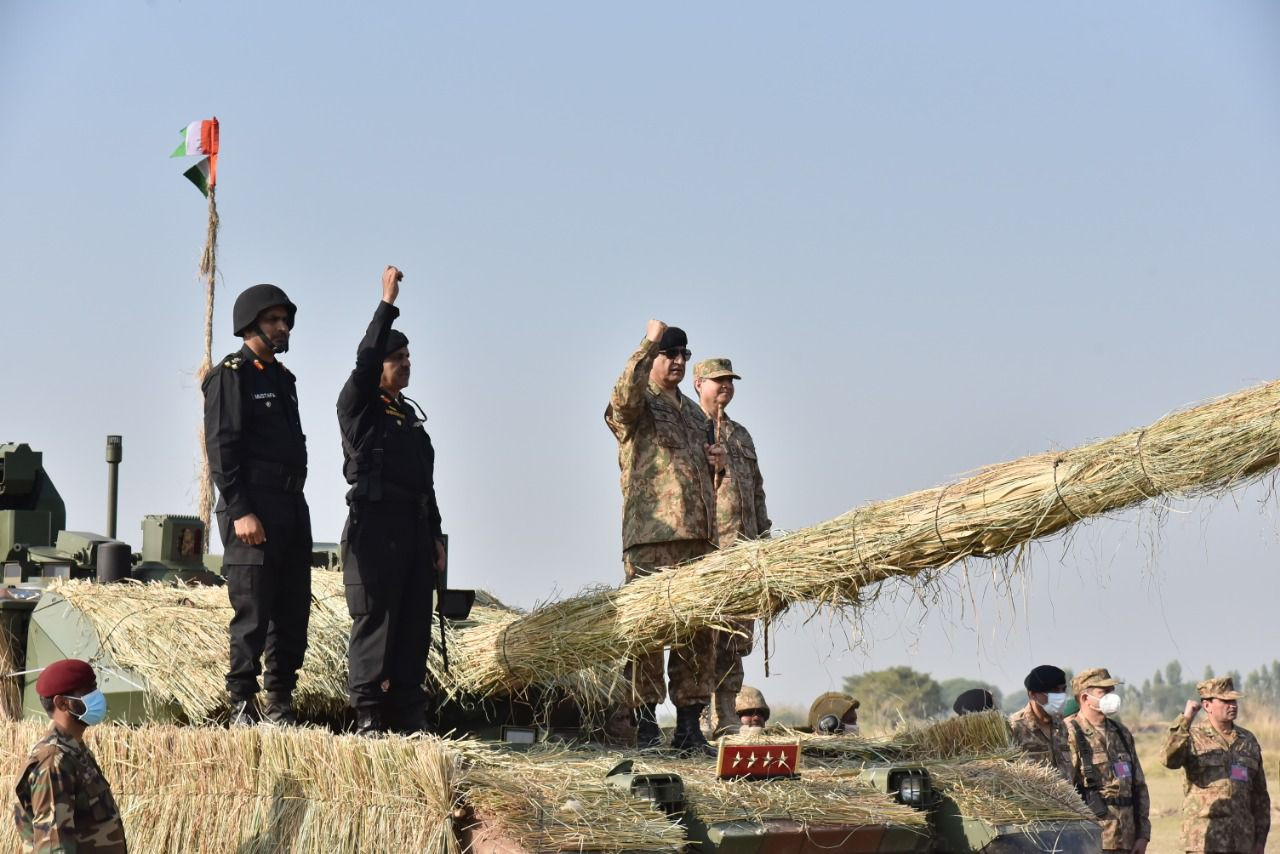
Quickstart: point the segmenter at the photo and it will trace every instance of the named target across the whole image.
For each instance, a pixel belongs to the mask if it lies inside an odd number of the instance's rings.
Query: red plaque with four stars
[[[778,744],[732,744],[721,741],[718,749],[717,774],[721,779],[785,777],[794,776],[798,773],[800,757],[800,743]]]

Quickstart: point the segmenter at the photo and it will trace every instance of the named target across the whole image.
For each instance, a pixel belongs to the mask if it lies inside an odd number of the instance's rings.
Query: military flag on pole
[[[212,328],[216,274],[216,255],[219,220],[216,205],[216,187],[217,165],[220,146],[218,118],[193,121],[181,130],[182,142],[170,157],[203,156],[200,161],[183,173],[208,199],[208,218],[205,244],[198,267],[206,292],[206,301],[204,321],[204,357],[197,374],[198,381],[202,381],[211,369]],[[204,545],[207,551],[210,529],[210,511],[213,500],[213,490],[202,426],[199,437],[201,477],[198,515],[205,525]]]
[[[216,173],[219,148],[219,120],[215,117],[210,119],[193,121],[180,131],[183,138],[182,142],[172,153],[170,157],[205,156],[195,165],[183,173],[206,197],[216,183]]]

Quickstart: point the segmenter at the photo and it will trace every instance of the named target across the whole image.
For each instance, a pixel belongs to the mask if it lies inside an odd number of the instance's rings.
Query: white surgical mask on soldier
[[[1113,692],[1104,695],[1098,699],[1098,710],[1107,716],[1114,715],[1121,708],[1121,697],[1117,694]]]
[[[1046,694],[1047,699],[1043,706],[1044,710],[1051,715],[1059,715],[1064,707],[1066,699],[1066,694],[1050,692]]]

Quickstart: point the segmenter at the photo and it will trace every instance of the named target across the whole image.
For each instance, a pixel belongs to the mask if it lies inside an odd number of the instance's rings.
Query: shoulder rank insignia
[[[239,354],[235,354],[225,359],[222,366],[233,370],[238,370],[244,365],[244,358]]]

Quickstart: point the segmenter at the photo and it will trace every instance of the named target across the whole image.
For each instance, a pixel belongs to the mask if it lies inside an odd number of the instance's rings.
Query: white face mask
[[[1046,694],[1047,700],[1042,704],[1042,708],[1049,714],[1057,716],[1060,715],[1066,700],[1066,693],[1051,693]]]
[[[1121,708],[1121,697],[1117,694],[1113,692],[1104,695],[1097,700],[1097,706],[1099,711],[1106,716],[1114,715]]]

